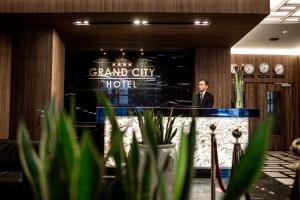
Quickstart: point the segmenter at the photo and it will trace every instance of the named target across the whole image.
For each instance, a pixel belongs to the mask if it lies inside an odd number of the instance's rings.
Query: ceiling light
[[[208,20],[196,20],[195,19],[194,24],[198,26],[199,25],[203,26],[207,26],[210,25],[210,21]]]
[[[200,25],[202,23],[198,20],[195,20],[194,23],[196,25]]]
[[[141,21],[139,20],[134,20],[133,24],[134,23],[136,25],[140,25],[141,23]]]
[[[136,19],[136,21],[135,19],[133,23],[136,25],[148,25],[149,24],[148,20],[144,20],[146,19],[142,20]]]
[[[299,48],[289,49],[278,49],[260,48],[231,48],[231,54],[247,54],[264,55],[300,55],[300,53]]]
[[[281,19],[282,18],[269,17],[268,17],[263,20],[268,21],[280,21]]]
[[[276,10],[277,7],[282,4],[283,0],[270,0],[270,9],[272,10]]]
[[[290,13],[288,12],[271,12],[270,15],[273,16],[286,16]]]
[[[293,10],[297,8],[298,7],[290,6],[283,6],[279,8],[281,9],[279,10]]]
[[[84,20],[83,23],[83,24],[88,25],[89,23],[89,21],[88,20]]]
[[[300,0],[290,0],[285,4],[300,4]]]
[[[82,22],[79,20],[75,20],[77,21],[72,22],[77,25],[77,24],[81,24]]]
[[[205,25],[209,25],[211,23],[207,20],[205,20],[201,22],[203,23],[201,24]]]
[[[293,16],[300,16],[300,10],[299,10],[292,15]]]
[[[143,25],[147,25],[148,23],[148,21],[147,20],[143,20],[142,23]]]
[[[299,18],[293,18],[291,17],[286,19],[283,21],[291,22],[295,22],[299,21]]]
[[[285,30],[281,32],[285,35],[289,34],[288,33],[288,32],[289,31]]]
[[[75,25],[90,25],[90,22],[87,20],[82,21],[80,20],[76,20],[72,23]]]

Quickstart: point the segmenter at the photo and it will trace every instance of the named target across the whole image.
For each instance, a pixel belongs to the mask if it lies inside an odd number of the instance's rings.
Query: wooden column
[[[11,36],[10,32],[6,30],[5,26],[0,24],[0,139],[8,139],[9,135],[9,119],[10,97],[10,93],[11,79],[10,81],[11,73],[11,53],[12,51]]]
[[[231,104],[231,87],[230,64],[230,48],[198,48],[195,52],[195,92],[199,92],[197,90],[198,81],[201,79],[205,79],[209,82],[209,86],[208,91],[214,95],[215,104],[214,102],[214,108],[230,108]]]
[[[25,121],[32,139],[39,139],[41,131],[41,118],[45,105],[52,99],[59,105],[63,105],[64,62],[64,44],[54,29],[46,28],[21,28],[14,33],[13,51],[12,74],[11,106],[10,107],[11,114],[10,123],[10,138],[16,138],[17,128],[21,120]]]

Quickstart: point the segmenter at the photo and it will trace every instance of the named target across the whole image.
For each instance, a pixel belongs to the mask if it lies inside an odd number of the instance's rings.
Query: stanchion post
[[[215,187],[216,169],[215,164],[215,153],[214,144],[216,141],[215,134],[214,130],[215,132],[216,127],[213,123],[211,126],[210,124],[211,136],[211,200],[215,200],[216,196]]]
[[[293,167],[296,171],[295,181],[293,187],[291,194],[290,200],[299,200],[300,198],[300,165],[300,160],[293,165]],[[297,138],[292,142],[291,149],[293,153],[297,156],[298,156],[298,160],[300,157],[300,138]]]
[[[239,141],[239,139],[242,135],[242,131],[238,130],[240,129],[236,129],[232,131],[232,134],[233,136],[236,140],[234,144],[233,150],[232,165],[232,169],[234,169],[236,166],[238,162],[241,155],[241,147]],[[233,170],[231,171],[233,172]]]

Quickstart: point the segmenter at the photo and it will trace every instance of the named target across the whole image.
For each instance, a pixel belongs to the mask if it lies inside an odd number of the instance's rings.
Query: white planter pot
[[[159,169],[162,169],[163,165],[166,161],[167,158],[169,157],[168,165],[167,165],[166,169],[163,174],[164,178],[164,180],[166,180],[167,191],[169,198],[173,192],[173,184],[176,167],[176,159],[177,157],[176,144],[174,143],[170,144],[160,145],[157,146],[158,154],[158,161]],[[139,175],[141,175],[142,171],[142,170],[145,166],[145,160],[146,156],[145,155],[148,149],[148,145],[140,144],[139,143],[140,153],[140,159],[141,157],[140,164]],[[154,190],[157,185],[157,178],[155,174],[154,169],[152,169],[152,174],[153,174],[152,178],[151,193],[152,193],[152,195]]]

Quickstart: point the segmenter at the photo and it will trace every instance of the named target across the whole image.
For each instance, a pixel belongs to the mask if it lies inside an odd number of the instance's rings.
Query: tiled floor
[[[294,180],[293,178],[295,175],[295,171],[291,169],[290,165],[296,162],[297,157],[289,152],[275,151],[269,151],[266,158],[262,176],[260,178],[254,185],[250,191],[251,200],[256,199],[284,200],[289,199],[289,197]],[[190,200],[210,200],[210,179],[203,179],[195,179],[193,183]],[[222,199],[223,194],[218,186],[216,189],[216,199]],[[224,182],[226,185],[227,179],[223,179]]]
[[[289,152],[275,151],[269,151],[267,156],[266,158],[265,165],[263,171],[266,174],[287,186],[292,187],[294,181],[293,177],[295,176],[295,172],[292,168],[291,170],[291,165],[296,162],[297,159],[298,158]]]

